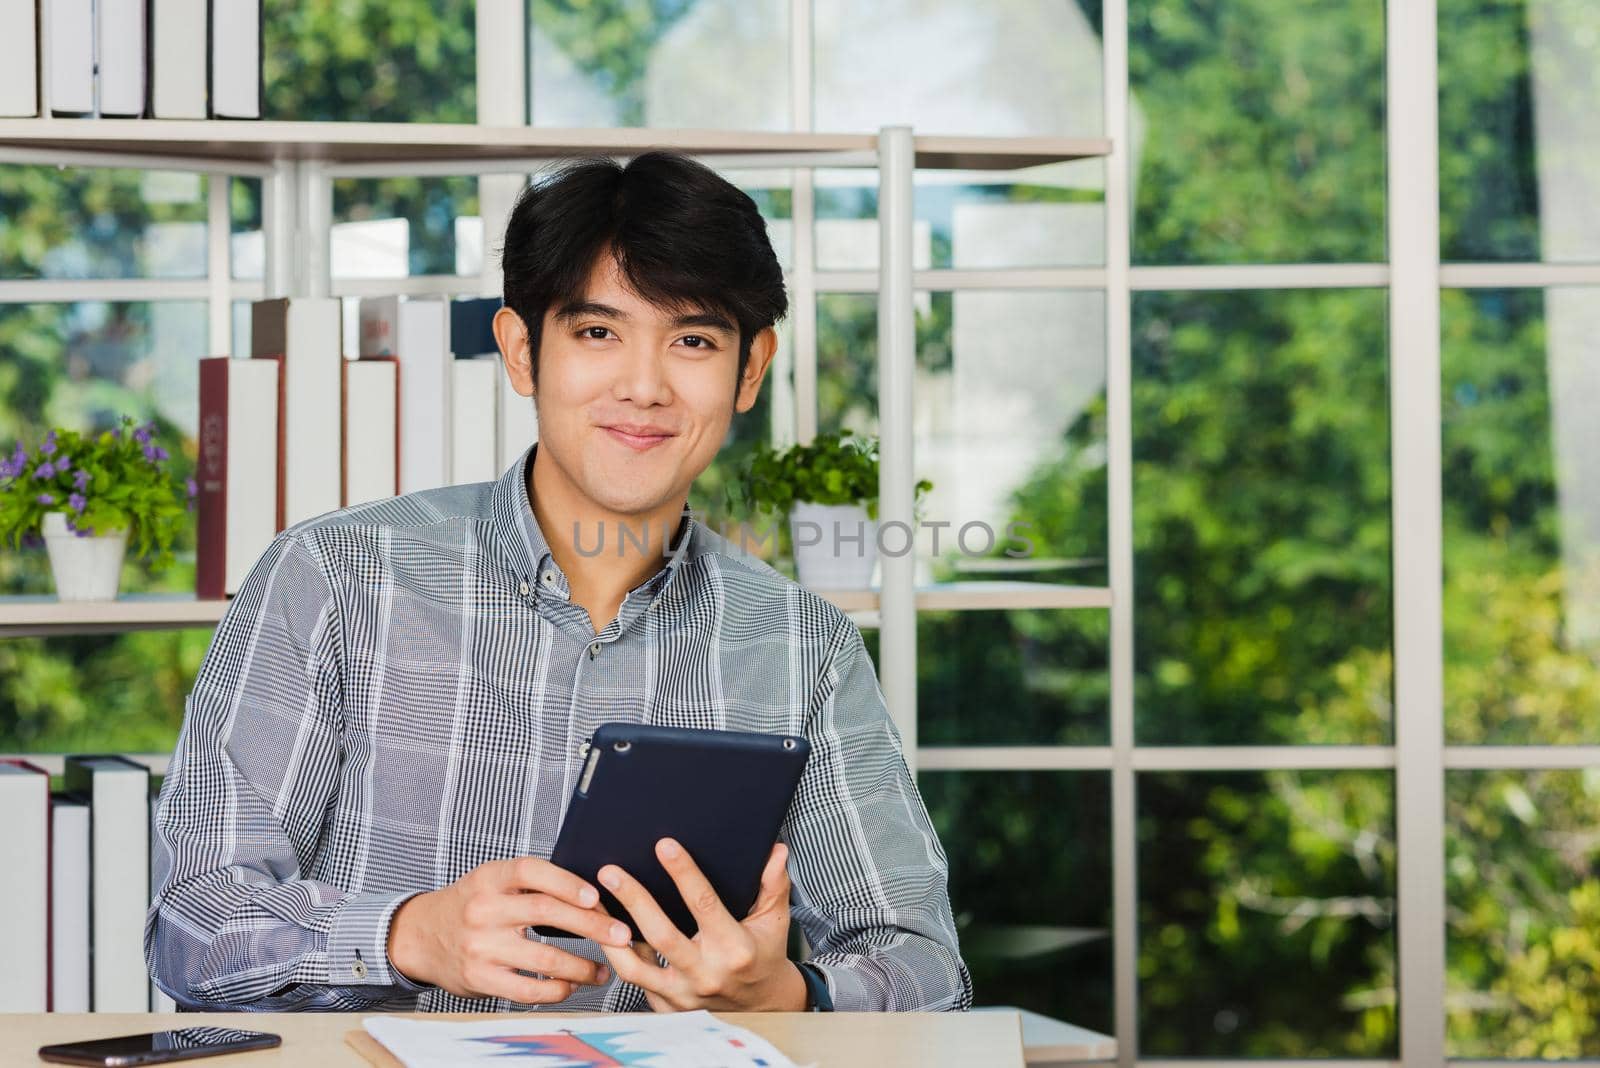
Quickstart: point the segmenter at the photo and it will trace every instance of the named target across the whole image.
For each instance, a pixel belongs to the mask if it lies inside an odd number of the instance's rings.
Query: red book
[[[248,360],[219,357],[200,360],[200,452],[197,476],[198,515],[196,597],[218,599],[236,594],[249,570],[278,531],[282,500],[279,457],[278,362],[270,360]]]

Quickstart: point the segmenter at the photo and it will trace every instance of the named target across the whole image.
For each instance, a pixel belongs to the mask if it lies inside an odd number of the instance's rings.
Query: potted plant
[[[859,437],[847,430],[816,437],[811,443],[778,450],[762,443],[745,466],[738,492],[746,509],[787,516],[798,581],[816,589],[860,589],[869,587],[878,552],[879,445],[876,438]],[[924,479],[915,485],[918,498],[933,486]]]
[[[0,538],[16,548],[42,534],[60,601],[111,600],[117,597],[122,562],[131,537],[139,557],[149,557],[152,571],[159,572],[174,563],[171,544],[183,525],[186,510],[192,510],[196,489],[192,478],[181,487],[166,467],[169,452],[153,441],[154,423],[136,427],[132,419],[124,416],[120,426],[93,436],[66,429],[53,429],[32,454],[19,441],[9,457],[0,457]]]

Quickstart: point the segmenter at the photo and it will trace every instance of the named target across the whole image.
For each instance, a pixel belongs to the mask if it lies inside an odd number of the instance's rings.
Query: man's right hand
[[[520,1004],[550,1004],[567,999],[579,984],[602,985],[610,980],[609,970],[601,964],[526,937],[525,928],[550,925],[604,945],[625,948],[631,943],[630,930],[600,909],[597,889],[575,875],[542,859],[526,857],[483,864],[446,887],[408,899],[392,917],[387,947],[390,963],[409,979],[467,998],[503,997]],[[519,974],[519,970],[548,977],[538,979]]]

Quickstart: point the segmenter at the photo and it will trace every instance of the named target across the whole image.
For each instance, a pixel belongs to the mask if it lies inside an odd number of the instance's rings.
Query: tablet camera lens
[[[792,738],[785,738],[783,742],[783,749],[793,751],[796,747],[796,741]]]
[[[614,749],[618,754],[628,752],[631,748],[631,742],[626,740],[622,740],[614,743]]]

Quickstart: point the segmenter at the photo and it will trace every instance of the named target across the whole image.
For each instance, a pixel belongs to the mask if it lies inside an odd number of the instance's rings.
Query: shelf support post
[[[910,126],[883,127],[879,135],[879,174],[880,284],[878,314],[878,397],[880,440],[879,504],[881,583],[880,681],[890,715],[900,734],[908,763],[914,765],[917,743],[917,626],[915,595],[916,536],[914,510],[913,404],[916,346],[913,274],[914,142]]]

